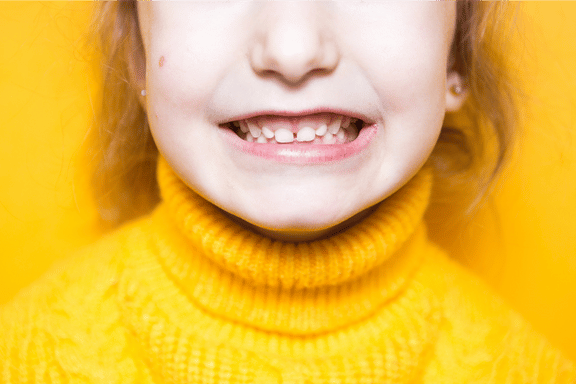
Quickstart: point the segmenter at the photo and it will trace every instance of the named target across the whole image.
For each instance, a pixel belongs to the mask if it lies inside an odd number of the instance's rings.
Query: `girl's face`
[[[456,2],[355,2],[234,1],[230,2],[191,2],[137,3],[146,60],[146,107],[151,129],[160,152],[188,186],[244,225],[271,237],[288,240],[311,240],[338,231],[368,214],[371,208],[405,184],[426,161],[439,136],[445,112],[458,109],[466,96],[450,92],[450,87],[460,80],[457,74],[447,70],[455,25]]]

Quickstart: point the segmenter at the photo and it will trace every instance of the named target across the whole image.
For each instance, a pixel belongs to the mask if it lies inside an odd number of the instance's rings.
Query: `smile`
[[[316,144],[341,144],[352,141],[357,138],[362,122],[356,118],[328,113],[324,113],[306,116],[289,118],[276,116],[264,116],[232,122],[234,130],[239,137],[249,142],[266,143],[279,143],[284,144],[296,142]]]
[[[358,118],[330,113],[319,113],[311,115],[292,117],[265,115],[231,122],[221,125],[222,131],[226,140],[235,148],[245,153],[284,163],[308,164],[328,162],[342,160],[360,153],[364,150],[376,135],[377,128],[376,124],[368,125]]]

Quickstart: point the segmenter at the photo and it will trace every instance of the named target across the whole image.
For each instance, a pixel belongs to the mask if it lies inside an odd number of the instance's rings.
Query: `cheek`
[[[173,27],[151,37],[146,59],[147,67],[147,91],[158,101],[176,107],[183,113],[197,111],[210,100],[223,75],[234,61],[234,53],[228,40],[228,44],[223,43],[226,39],[224,31],[214,32],[197,33],[196,29],[192,31],[183,30]]]
[[[445,57],[438,54],[438,50],[415,49],[398,51],[392,60],[388,57],[381,66],[385,71],[376,71],[375,67],[372,73],[378,74],[374,81],[382,106],[383,128],[383,146],[382,150],[388,164],[398,164],[394,167],[412,170],[419,168],[429,155],[435,146],[443,123],[445,111]]]
[[[399,112],[414,108],[443,108],[440,102],[445,92],[446,70],[446,58],[438,53],[443,51],[442,49],[436,50],[422,49],[417,45],[407,46],[401,50],[393,53],[388,57],[383,59],[378,67],[374,67],[371,72],[375,76],[374,80],[383,106],[389,111]]]
[[[386,14],[379,15],[386,21],[374,22],[357,30],[347,30],[348,35],[346,47],[351,56],[359,64],[379,95],[384,112],[397,112],[413,108],[427,108],[426,104],[430,103],[435,108],[443,108],[439,100],[444,94],[449,45],[446,39],[450,32],[438,7],[433,7],[431,11],[426,11],[432,4],[424,9],[418,4],[410,4],[399,8],[403,11],[388,19]],[[376,7],[375,12],[381,8]]]
[[[208,94],[213,81],[203,69],[204,67],[201,62],[196,62],[186,55],[176,50],[172,50],[168,47],[163,49],[151,50],[147,60],[147,89],[150,101],[157,105],[161,104],[176,107],[183,112],[190,111],[194,109],[193,107],[201,104]]]

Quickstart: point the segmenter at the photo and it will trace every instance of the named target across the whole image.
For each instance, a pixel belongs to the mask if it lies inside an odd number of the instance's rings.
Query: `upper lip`
[[[279,110],[272,109],[249,112],[234,116],[219,123],[224,124],[236,121],[248,119],[254,117],[267,115],[291,117],[298,117],[322,113],[332,113],[334,114],[348,116],[359,119],[369,124],[373,124],[374,121],[362,113],[356,111],[352,111],[340,108],[333,108],[319,107],[299,111]]]

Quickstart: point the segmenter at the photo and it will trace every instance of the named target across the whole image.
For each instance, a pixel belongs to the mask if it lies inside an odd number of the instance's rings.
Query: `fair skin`
[[[438,138],[446,111],[459,110],[466,94],[455,94],[449,89],[462,80],[447,68],[455,26],[456,3],[452,2],[283,2],[232,2],[138,3],[138,13],[146,59],[145,82],[146,96],[142,98],[156,144],[164,157],[186,184],[243,226],[273,238],[289,241],[307,241],[325,237],[344,229],[365,217],[376,205],[408,182],[427,160]],[[367,144],[348,157],[308,163],[304,158],[310,153],[301,144],[296,160],[264,157],[238,149],[223,134],[233,122],[264,111],[278,121],[324,111],[326,118],[354,117],[376,129]],[[258,146],[283,145],[265,143]],[[248,140],[234,135],[235,140]]]

